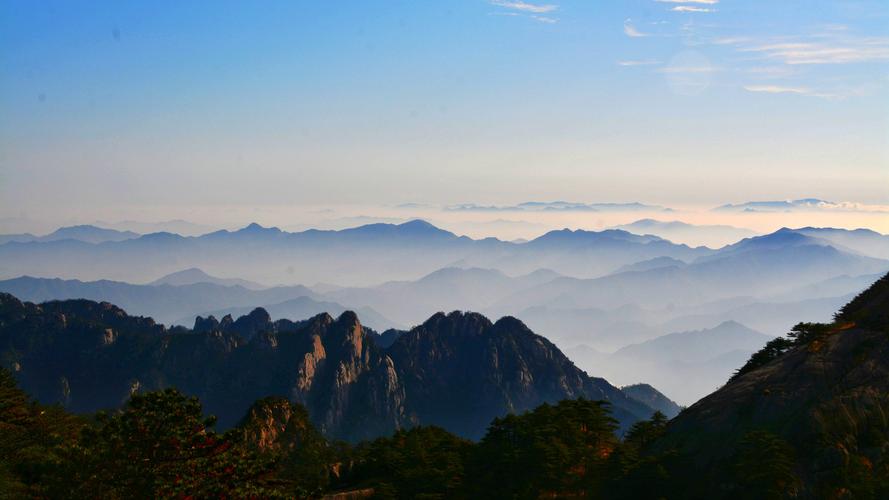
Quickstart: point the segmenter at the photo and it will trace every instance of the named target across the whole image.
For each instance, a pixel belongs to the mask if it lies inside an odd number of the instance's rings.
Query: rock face
[[[729,470],[740,441],[752,431],[767,431],[787,443],[794,452],[794,474],[800,479],[799,492],[801,497],[843,497],[842,492],[831,487],[858,473],[871,477],[889,477],[889,436],[887,418],[889,411],[889,279],[887,275],[841,310],[833,324],[820,326],[818,335],[804,341],[769,362],[733,379],[722,388],[691,406],[670,423],[667,434],[658,445],[660,449],[676,449],[702,479],[701,484],[719,484],[719,470]]]
[[[622,428],[650,416],[653,410],[600,379],[592,378],[574,366],[555,346],[512,317],[493,323],[477,313],[436,314],[421,326],[398,335],[389,348],[383,350],[365,330],[354,313],[346,311],[336,319],[325,313],[300,322],[273,321],[262,308],[238,319],[197,318],[194,330],[179,328],[168,330],[147,318],[131,317],[113,305],[80,300],[34,304],[21,302],[9,295],[0,294],[0,363],[15,370],[21,386],[41,402],[63,404],[71,411],[83,413],[120,406],[132,392],[174,387],[201,399],[207,412],[216,415],[222,428],[234,426],[255,401],[272,396],[304,405],[312,422],[328,437],[353,441],[386,435],[401,427],[433,423],[467,437],[480,437],[493,417],[528,410],[542,403],[580,397],[610,400]]]

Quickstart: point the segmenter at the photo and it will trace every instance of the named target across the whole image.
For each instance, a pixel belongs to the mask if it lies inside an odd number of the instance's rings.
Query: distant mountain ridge
[[[50,300],[87,299],[118,304],[135,314],[153,317],[166,324],[176,324],[191,325],[197,315],[245,312],[244,308],[252,308],[259,304],[267,307],[279,317],[292,317],[294,313],[304,317],[326,311],[341,312],[350,308],[328,300],[304,286],[276,287],[251,290],[238,285],[230,286],[203,282],[178,286],[168,285],[139,285],[105,280],[92,282],[84,282],[77,280],[45,279],[26,276],[9,280],[0,281],[0,292],[10,293],[25,300],[39,303]],[[364,312],[371,326],[381,330],[402,326],[368,307],[357,305],[353,308]]]
[[[614,229],[622,229],[637,234],[653,234],[677,243],[696,244],[703,244],[714,248],[737,241],[743,238],[754,236],[758,233],[748,229],[725,225],[703,225],[691,224],[680,221],[663,221],[652,219],[641,219],[631,223],[615,226]]]
[[[49,242],[65,240],[75,240],[90,243],[100,243],[110,241],[123,241],[140,237],[140,234],[130,231],[123,231],[99,227],[91,225],[78,225],[62,227],[50,233],[43,236],[37,236],[29,233],[0,235],[0,244],[11,242],[23,243],[32,242]]]
[[[626,264],[664,255],[686,261],[710,253],[708,249],[678,245],[656,237],[644,237],[621,231],[553,231],[527,243],[513,243],[491,238],[476,240],[440,229],[424,221],[416,220],[400,224],[373,224],[337,231],[310,230],[292,233],[251,224],[237,231],[222,230],[196,237],[184,237],[169,233],[154,233],[124,241],[95,244],[73,241],[9,243],[0,245],[0,258],[4,263],[2,272],[18,275],[47,275],[93,279],[100,277],[133,282],[147,282],[159,276],[192,267],[262,283],[278,283],[296,280],[308,283],[325,281],[354,286],[364,286],[394,279],[414,279],[444,267],[471,267],[494,268],[511,275],[526,274],[542,267],[562,274],[586,276],[604,274]],[[360,263],[354,258],[357,247],[362,258]]]
[[[649,340],[624,346],[611,354],[596,351],[592,348],[581,346],[567,349],[568,354],[580,366],[587,369],[594,369],[606,378],[620,384],[641,380],[656,381],[658,387],[675,400],[683,404],[690,404],[714,390],[730,376],[733,369],[773,338],[734,321],[725,321],[711,328],[671,333]]]
[[[239,286],[253,290],[260,290],[268,287],[260,284],[237,278],[218,278],[210,275],[198,268],[190,268],[184,270],[169,274],[149,283],[150,285],[155,286],[164,285],[179,286],[203,283],[215,284],[225,286]]]
[[[500,206],[492,205],[482,205],[471,203],[462,204],[445,207],[450,211],[480,211],[484,212],[513,211],[558,212],[570,211],[591,212],[623,212],[627,211],[632,212],[645,211],[658,212],[662,211],[667,212],[672,211],[672,209],[657,205],[650,205],[637,202],[617,203],[592,203],[557,201],[549,202],[536,202],[532,201],[511,205]]]

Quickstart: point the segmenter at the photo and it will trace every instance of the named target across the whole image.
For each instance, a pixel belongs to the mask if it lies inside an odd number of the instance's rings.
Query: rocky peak
[[[441,312],[437,313],[431,317],[420,326],[418,330],[425,334],[429,334],[433,333],[439,336],[474,336],[481,335],[492,326],[490,321],[484,316],[478,313],[469,312],[454,311],[446,315]]]
[[[228,331],[228,330],[234,322],[233,318],[230,314],[226,314],[219,322],[219,326],[220,330],[224,331]]]
[[[262,332],[270,332],[274,331],[274,325],[269,314],[265,309],[259,307],[251,311],[248,315],[242,316],[235,321],[228,330],[241,336],[245,339],[249,339]]]
[[[205,333],[220,330],[220,322],[212,315],[210,315],[206,318],[200,316],[196,316],[193,328],[193,333]]]

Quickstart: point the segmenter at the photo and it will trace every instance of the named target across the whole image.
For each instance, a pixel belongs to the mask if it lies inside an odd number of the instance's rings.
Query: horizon
[[[759,235],[771,233],[781,228],[828,227],[851,230],[866,229],[889,235],[889,207],[869,206],[864,209],[833,202],[823,207],[809,206],[793,209],[719,211],[719,206],[627,210],[607,209],[518,210],[512,205],[499,209],[455,210],[451,207],[415,206],[318,207],[310,209],[287,207],[254,207],[240,211],[228,210],[220,214],[215,210],[194,210],[172,219],[147,218],[144,210],[121,214],[119,218],[106,220],[84,217],[39,220],[26,217],[0,218],[0,235],[28,233],[43,236],[63,227],[86,225],[145,234],[157,232],[170,232],[187,236],[197,236],[219,230],[237,230],[255,222],[264,227],[275,227],[288,232],[298,232],[311,229],[339,230],[377,223],[399,224],[413,220],[422,220],[442,229],[475,239],[494,237],[505,241],[534,239],[550,231],[564,229],[595,231],[622,229],[641,234],[645,231],[620,227],[644,221],[678,222],[704,229],[738,230],[729,234],[708,235],[702,232],[694,237],[664,237],[674,242],[717,248],[741,239],[733,234]]]

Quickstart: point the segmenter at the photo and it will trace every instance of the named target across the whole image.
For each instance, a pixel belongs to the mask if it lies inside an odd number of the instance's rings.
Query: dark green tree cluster
[[[779,337],[770,341],[761,349],[752,355],[748,361],[731,376],[731,381],[776,359],[795,347],[809,344],[831,331],[836,325],[817,323],[799,323],[784,337]]]
[[[0,367],[0,498],[18,498],[44,495],[47,481],[59,460],[59,447],[64,443],[74,440],[86,421],[70,415],[58,406],[44,406],[32,402],[26,394],[17,387],[15,379],[9,371]]]
[[[463,497],[466,486],[466,464],[474,444],[437,427],[429,426],[397,431],[392,437],[381,438],[358,445],[351,454],[352,469],[342,482],[353,487],[369,487],[374,489],[376,498],[393,498],[406,499],[423,498],[427,499]]]
[[[545,404],[523,415],[511,415],[494,420],[472,457],[472,492],[474,497],[529,498],[548,493],[579,494],[599,491],[606,471],[605,464],[618,443],[615,434],[617,422],[610,414],[607,402],[580,399],[562,401],[555,405]]]
[[[218,434],[213,430],[214,418],[204,418],[199,400],[185,396],[173,389],[134,395],[122,410],[113,414],[98,413],[95,425],[85,426],[78,440],[62,448],[51,492],[52,497],[89,498],[169,498],[190,496],[204,498],[225,496],[246,497],[273,493],[263,486],[271,466],[237,445],[234,433]]]
[[[37,405],[16,387],[13,375],[0,369],[0,498],[319,498],[329,492],[346,492],[348,498],[429,499],[517,499],[578,497],[622,500],[654,498],[798,498],[812,492],[799,476],[801,455],[807,451],[771,432],[752,430],[728,448],[715,473],[702,474],[694,459],[662,446],[668,421],[662,413],[632,426],[620,440],[616,436],[616,423],[606,402],[578,399],[546,404],[526,413],[495,419],[483,439],[475,444],[437,427],[417,427],[354,446],[329,443],[310,423],[304,408],[276,397],[259,401],[240,427],[221,434],[213,430],[214,419],[205,417],[199,402],[172,389],[133,396],[122,410],[88,419],[68,415],[62,408]],[[859,455],[837,452],[837,464],[819,476],[817,488],[832,492],[847,492],[849,498],[879,498],[889,492],[889,474]],[[859,439],[866,446],[886,444],[884,434]]]

